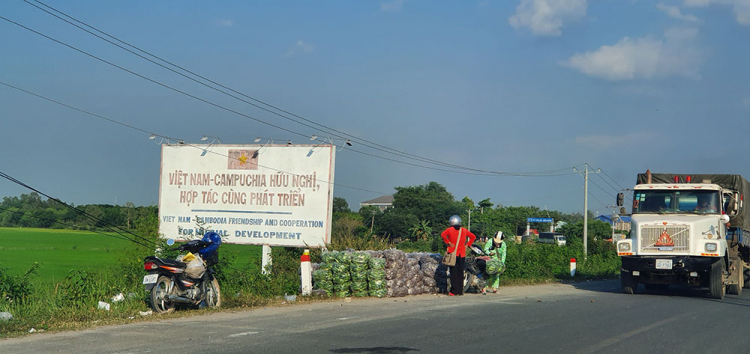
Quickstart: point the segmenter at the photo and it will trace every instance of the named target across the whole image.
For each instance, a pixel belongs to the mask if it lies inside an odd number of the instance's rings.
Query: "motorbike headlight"
[[[715,243],[706,243],[705,246],[705,251],[708,252],[715,252],[717,249],[717,244]]]
[[[630,243],[626,242],[621,242],[619,243],[618,244],[618,251],[622,252],[626,252],[631,250],[631,246]]]

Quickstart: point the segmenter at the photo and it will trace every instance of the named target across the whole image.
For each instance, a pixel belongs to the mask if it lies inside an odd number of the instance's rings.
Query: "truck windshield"
[[[719,204],[719,192],[714,190],[642,190],[634,193],[633,208],[633,213],[682,213],[705,214],[716,214],[720,212]]]

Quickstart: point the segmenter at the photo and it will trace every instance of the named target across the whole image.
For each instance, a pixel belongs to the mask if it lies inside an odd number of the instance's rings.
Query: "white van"
[[[564,235],[560,233],[550,232],[541,232],[539,236],[538,242],[543,243],[557,244],[558,246],[562,246],[566,245],[566,239]]]

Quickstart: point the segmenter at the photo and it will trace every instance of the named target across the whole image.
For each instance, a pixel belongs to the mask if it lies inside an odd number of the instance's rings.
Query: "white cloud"
[[[575,21],[585,17],[587,9],[587,0],[521,0],[521,3],[517,6],[515,15],[509,17],[509,24],[516,29],[523,28],[529,28],[533,34],[537,35],[554,36],[559,36],[562,32],[562,28],[566,22]]]
[[[635,144],[650,141],[657,137],[651,132],[635,132],[622,135],[600,135],[580,136],[575,138],[575,142],[576,144],[592,148],[605,149],[613,147],[621,147],[632,146]]]
[[[403,6],[403,4],[405,0],[391,0],[393,1],[381,3],[381,11],[388,12],[398,12],[402,10]]]
[[[719,4],[731,6],[737,22],[743,25],[750,25],[750,0],[684,0],[684,4],[687,6],[698,7],[703,7],[708,6],[714,4]]]
[[[696,16],[692,15],[687,15],[682,13],[679,7],[675,6],[668,6],[662,3],[658,3],[656,6],[659,10],[663,11],[669,16],[673,18],[690,22],[701,22]]]
[[[696,45],[696,38],[698,30],[694,28],[672,28],[665,31],[664,39],[659,39],[649,36],[634,39],[626,37],[615,44],[610,46],[605,45],[596,50],[583,53],[577,53],[561,64],[575,69],[587,75],[612,80],[650,79],[671,77],[675,76],[696,79],[700,78],[699,70],[704,57]]]
[[[312,52],[315,49],[312,45],[301,40],[298,40],[287,52],[284,56],[285,57],[290,57],[299,54]]]

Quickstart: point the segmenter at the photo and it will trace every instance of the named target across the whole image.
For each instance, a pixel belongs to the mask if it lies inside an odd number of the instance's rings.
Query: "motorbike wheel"
[[[167,295],[169,295],[169,291],[172,286],[172,280],[168,277],[164,276],[160,276],[157,281],[157,282],[151,290],[150,299],[152,309],[157,313],[169,313],[174,311],[174,304],[167,300]]]
[[[221,293],[219,284],[217,279],[213,279],[212,282],[208,283],[206,289],[206,303],[209,308],[216,308],[220,307],[221,303]]]
[[[474,274],[472,274],[469,270],[465,270],[464,272],[463,293],[467,293],[471,287],[474,278]]]

